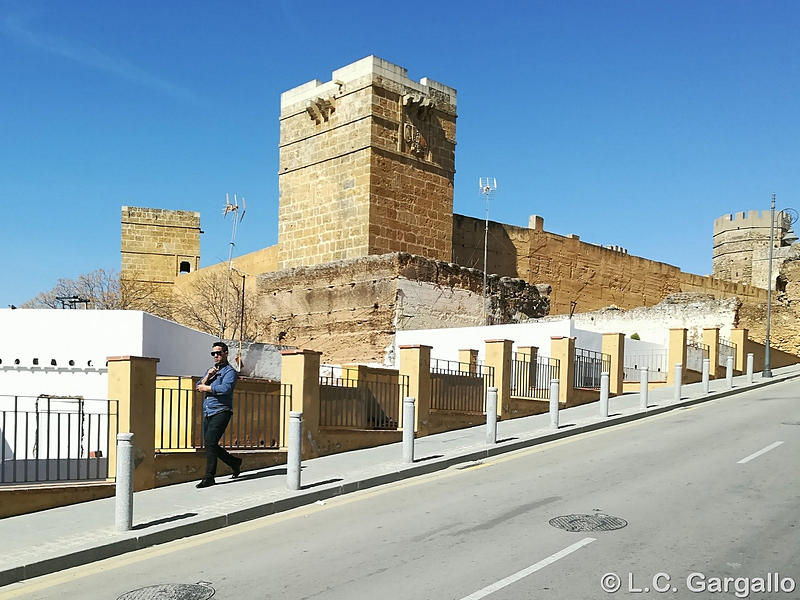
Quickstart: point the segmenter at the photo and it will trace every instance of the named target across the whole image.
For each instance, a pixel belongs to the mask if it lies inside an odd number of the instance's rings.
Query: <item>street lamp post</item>
[[[771,201],[770,224],[769,258],[768,271],[768,285],[766,329],[765,350],[764,367],[762,373],[762,378],[771,378],[772,374],[770,362],[770,336],[771,314],[772,286],[772,272],[774,233],[775,199],[775,195],[773,192]]]

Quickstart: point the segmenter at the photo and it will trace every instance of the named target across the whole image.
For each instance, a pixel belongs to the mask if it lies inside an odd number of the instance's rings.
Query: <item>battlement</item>
[[[296,105],[304,106],[305,102],[334,97],[346,92],[348,85],[370,76],[379,77],[386,81],[390,81],[429,97],[437,97],[444,102],[437,102],[437,108],[455,111],[457,98],[457,93],[455,89],[426,77],[417,82],[408,77],[407,69],[372,55],[333,71],[331,81],[325,82],[315,79],[282,93],[280,107],[282,113],[287,109]]]
[[[200,212],[161,209],[142,207],[122,206],[122,224],[143,224],[179,227],[199,228],[200,224]]]
[[[715,219],[713,233],[715,236],[728,231],[751,228],[764,228],[769,229],[770,225],[770,211],[766,210],[748,210],[724,215]],[[776,213],[776,226],[780,226],[780,213]]]

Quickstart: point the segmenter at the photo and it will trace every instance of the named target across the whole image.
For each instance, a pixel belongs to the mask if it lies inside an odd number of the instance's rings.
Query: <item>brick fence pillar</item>
[[[609,374],[609,396],[615,396],[623,393],[624,369],[625,335],[622,333],[606,333],[602,335],[602,353],[610,355],[611,359]]]
[[[302,434],[303,432],[302,459],[312,458],[319,455],[316,442],[319,436],[320,410],[320,364],[321,352],[311,350],[297,349],[295,350],[282,350],[281,383],[291,385],[291,402],[281,406],[281,416],[284,437],[281,441],[281,447],[286,447],[288,443],[289,419],[289,411],[298,411],[303,413]]]
[[[116,471],[116,433],[134,433],[134,491],[150,489],[155,488],[155,413],[156,391],[156,368],[159,358],[131,356],[108,357],[108,399],[118,401],[118,429],[113,422],[109,422],[109,456],[108,465],[110,478]]]
[[[703,344],[708,345],[709,349],[709,357],[710,366],[709,375],[711,379],[715,379],[720,376],[718,362],[719,364],[719,328],[703,328]]]
[[[675,364],[682,364],[682,377],[685,382],[687,369],[686,361],[687,357],[687,328],[675,328],[670,330],[668,352],[667,379],[667,386],[674,386],[674,378]]]
[[[498,389],[497,412],[498,419],[509,418],[510,414],[511,366],[513,340],[485,340],[485,364],[494,368],[494,387]]]
[[[418,436],[428,435],[429,427],[431,396],[431,377],[430,368],[432,347],[425,345],[401,345],[399,359],[400,375],[408,375],[409,385],[409,396],[416,398],[415,409],[415,430]],[[402,398],[400,398],[400,429],[406,425],[402,422]]]
[[[551,358],[559,360],[559,404],[565,407],[575,394],[574,391],[575,366],[574,368],[575,354],[575,344],[576,338],[572,337],[551,337]]]

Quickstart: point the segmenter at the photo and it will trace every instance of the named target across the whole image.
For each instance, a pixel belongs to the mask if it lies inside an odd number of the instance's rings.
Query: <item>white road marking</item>
[[[744,464],[770,451],[784,443],[783,441],[777,441],[737,462],[737,464]]]
[[[596,540],[596,538],[589,538],[587,537],[572,545],[528,567],[475,592],[461,599],[462,600],[478,600],[495,592],[545,567],[574,552]]]

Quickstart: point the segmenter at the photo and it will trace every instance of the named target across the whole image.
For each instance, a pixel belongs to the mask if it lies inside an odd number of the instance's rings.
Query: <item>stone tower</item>
[[[770,211],[750,211],[720,216],[714,221],[712,267],[714,277],[767,289],[767,282],[769,262]],[[781,263],[796,251],[784,240],[791,229],[791,221],[781,212],[775,212],[773,260],[773,275],[778,276]]]
[[[456,90],[426,78],[417,82],[408,78],[406,69],[371,56],[332,72],[332,80],[326,83],[315,80],[281,94],[279,182],[280,195],[278,269],[313,265],[341,259],[401,251],[450,262],[452,253],[452,219],[455,155]]]
[[[122,206],[121,257],[122,261],[121,278],[151,283],[168,291],[178,275],[195,271],[199,265],[199,254],[200,216],[199,212],[181,211]]]

